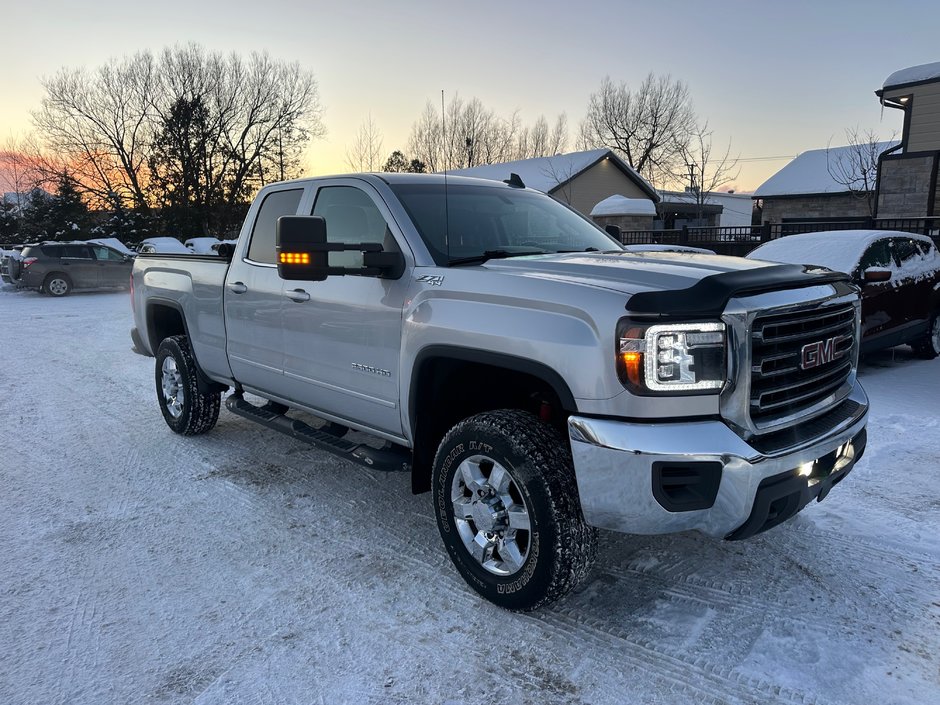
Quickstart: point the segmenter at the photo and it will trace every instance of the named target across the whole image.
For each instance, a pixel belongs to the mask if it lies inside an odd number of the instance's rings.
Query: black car
[[[100,243],[78,242],[45,242],[24,247],[18,273],[13,282],[17,287],[37,289],[52,296],[65,296],[75,289],[114,287],[127,287],[134,258]]]

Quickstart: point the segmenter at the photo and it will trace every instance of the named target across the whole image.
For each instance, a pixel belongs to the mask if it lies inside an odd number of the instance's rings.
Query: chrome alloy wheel
[[[530,518],[522,493],[507,469],[491,458],[481,455],[474,455],[464,460],[457,468],[451,485],[451,500],[456,527],[466,549],[481,566],[492,574],[503,577],[512,575],[520,570],[528,557],[531,542]]]
[[[163,397],[164,402],[168,412],[174,418],[179,418],[182,413],[185,400],[182,378],[181,374],[173,357],[166,357],[163,362],[161,370],[162,374],[161,380]]]

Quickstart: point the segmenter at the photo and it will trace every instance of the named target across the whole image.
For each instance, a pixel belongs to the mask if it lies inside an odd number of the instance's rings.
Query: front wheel
[[[568,445],[554,429],[528,413],[512,410],[481,413],[457,424],[444,438],[435,457],[432,478],[435,512],[441,536],[454,564],[467,583],[482,596],[501,607],[517,611],[531,611],[563,597],[586,577],[596,557],[596,530],[584,523]]]
[[[173,431],[182,435],[198,435],[211,430],[219,418],[221,393],[217,392],[201,392],[198,385],[197,368],[187,336],[179,335],[166,338],[161,343],[156,354],[155,379],[158,402],[166,423]]]
[[[911,345],[914,352],[917,356],[926,359],[934,359],[940,356],[940,311],[933,313],[927,332],[919,339]]]

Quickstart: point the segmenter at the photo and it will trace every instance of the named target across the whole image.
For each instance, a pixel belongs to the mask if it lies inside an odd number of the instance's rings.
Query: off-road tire
[[[61,273],[51,273],[43,280],[42,291],[47,294],[54,297],[62,297],[66,296],[72,291],[73,285],[68,275]]]
[[[197,367],[186,335],[178,335],[164,339],[158,347],[155,366],[155,383],[158,402],[165,421],[174,432],[183,435],[196,435],[208,432],[214,427],[219,417],[221,392],[202,393],[199,389],[197,378]],[[179,406],[177,415],[171,412],[171,406],[163,391],[164,361],[171,358],[179,375],[179,387],[183,394],[183,399]]]
[[[579,585],[589,573],[597,553],[597,531],[584,522],[568,444],[555,429],[528,413],[516,410],[501,410],[478,414],[459,423],[447,433],[440,445],[433,463],[432,482],[434,509],[439,530],[446,548],[459,573],[475,591],[498,606],[515,611],[532,611],[557,600]],[[531,526],[527,540],[527,555],[520,568],[508,576],[495,575],[472,556],[458,532],[452,498],[455,476],[463,460],[480,455],[490,458],[505,468],[523,497]]]

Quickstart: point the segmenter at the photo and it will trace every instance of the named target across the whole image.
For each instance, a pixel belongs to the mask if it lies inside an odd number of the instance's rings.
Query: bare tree
[[[374,122],[370,113],[367,119],[360,126],[352,146],[346,149],[346,163],[353,172],[366,172],[379,171],[382,166],[383,137]]]
[[[447,169],[456,169],[554,154],[564,149],[567,143],[567,119],[564,114],[560,115],[552,131],[543,115],[532,127],[524,126],[517,110],[507,118],[499,116],[476,98],[466,101],[456,95],[445,108],[446,119],[442,120],[440,111],[432,102],[428,102],[421,116],[413,123],[408,150],[432,172]]]
[[[679,198],[696,204],[696,218],[702,220],[704,208],[710,194],[737,179],[740,172],[737,157],[732,157],[730,139],[724,152],[713,152],[712,132],[707,122],[695,128],[682,153],[689,180],[689,186]]]
[[[855,197],[865,201],[870,216],[874,217],[876,208],[876,196],[878,162],[881,152],[885,150],[885,145],[871,129],[861,133],[858,127],[845,130],[847,146],[832,148],[831,141],[827,147],[827,168],[832,179],[842,185]],[[892,134],[891,140],[896,139],[896,134]]]
[[[30,191],[39,186],[42,180],[35,158],[31,157],[31,145],[28,140],[10,135],[0,149],[0,197],[7,193],[12,193],[11,204],[17,208],[23,207]]]
[[[616,84],[608,77],[604,79],[599,90],[591,95],[586,117],[581,125],[579,143],[585,149],[605,147],[614,150],[634,168],[654,184],[667,184],[675,181],[682,164],[682,156],[696,127],[696,119],[687,85],[668,76],[656,76],[650,73],[634,91],[624,83]]]
[[[208,203],[230,205],[243,202],[255,188],[269,181],[292,176],[298,169],[300,156],[308,139],[324,134],[317,83],[312,75],[297,64],[274,61],[266,54],[252,54],[247,58],[208,52],[194,43],[166,49],[157,57],[146,51],[111,62],[92,71],[65,69],[42,83],[47,93],[33,119],[49,150],[68,162],[71,173],[91,201],[110,202],[116,198],[139,209],[159,204],[166,190],[160,187],[155,193],[150,186],[161,183],[150,171],[167,160],[153,160],[155,147],[181,138],[168,133],[168,124],[184,129],[179,113],[180,105],[200,105],[206,110],[202,121],[198,159],[191,164]]]

